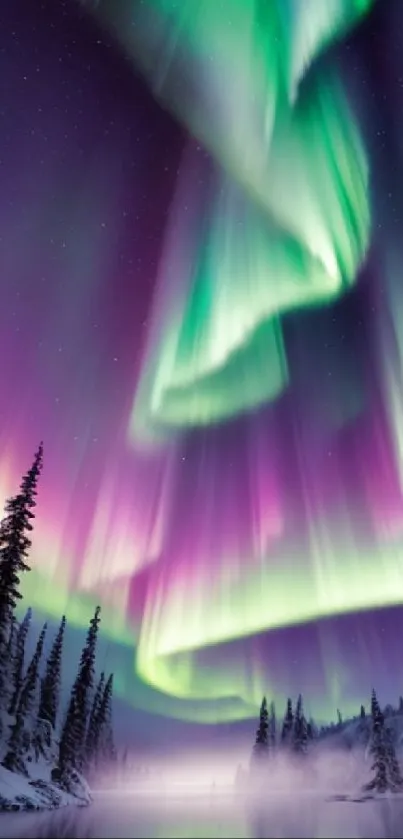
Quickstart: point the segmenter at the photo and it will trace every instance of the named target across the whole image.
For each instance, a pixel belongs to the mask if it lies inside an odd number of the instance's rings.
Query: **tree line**
[[[260,708],[259,721],[252,753],[252,766],[264,767],[266,761],[280,752],[303,759],[308,755],[313,741],[318,739],[321,733],[325,734],[326,730],[319,731],[312,720],[307,721],[303,708],[303,697],[299,694],[294,711],[292,701],[288,698],[279,737],[277,735],[277,725],[275,707],[272,701],[269,708],[267,700],[264,696]],[[374,689],[371,696],[371,726],[369,750],[372,760],[371,770],[373,774],[371,780],[363,787],[366,792],[403,792],[403,778],[395,747],[393,733],[390,727],[385,724],[385,713],[381,709]],[[366,719],[365,707],[361,706],[359,718],[361,726]],[[403,712],[403,699],[400,697],[398,714]],[[338,727],[342,726],[342,717],[338,710]],[[388,716],[391,709],[385,709]]]
[[[2,765],[9,770],[27,775],[29,762],[42,756],[53,763],[52,779],[67,790],[75,773],[89,774],[99,762],[114,759],[112,718],[113,675],[96,677],[96,652],[101,610],[98,605],[89,625],[76,676],[64,712],[61,691],[63,650],[67,617],[62,618],[45,662],[43,652],[48,629],[46,622],[40,632],[33,655],[26,666],[26,644],[33,613],[29,608],[21,622],[17,618],[17,606],[22,597],[20,589],[21,575],[31,570],[27,561],[36,503],[37,485],[43,463],[43,444],[41,443],[35,455],[32,466],[23,478],[18,494],[6,501],[3,519],[0,523],[0,751]]]
[[[253,752],[253,759],[260,761],[274,755],[278,749],[296,754],[307,754],[309,742],[315,738],[316,731],[313,721],[307,721],[304,714],[302,694],[298,696],[294,712],[291,698],[287,700],[285,712],[278,737],[275,706],[272,701],[268,707],[266,696],[263,698],[260,710],[259,721]]]

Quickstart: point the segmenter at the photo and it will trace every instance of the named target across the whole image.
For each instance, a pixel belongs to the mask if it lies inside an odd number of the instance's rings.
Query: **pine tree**
[[[292,745],[293,751],[297,754],[305,754],[307,751],[308,740],[307,723],[303,711],[303,706],[302,695],[300,694],[297,701],[294,722]]]
[[[14,663],[14,673],[13,686],[14,688],[9,709],[9,714],[14,715],[16,710],[19,696],[22,688],[25,651],[25,646],[27,637],[31,623],[32,617],[32,609],[28,608],[23,620],[19,626],[17,631],[15,656]]]
[[[254,747],[254,756],[259,758],[268,756],[269,750],[269,737],[268,733],[269,729],[269,721],[266,696],[263,698],[260,710],[259,721],[259,725],[256,733],[256,737]]]
[[[34,517],[32,510],[36,504],[35,500],[37,483],[42,466],[43,454],[43,446],[41,442],[35,457],[32,466],[22,480],[19,493],[7,501],[5,505],[5,515],[0,528],[0,698],[7,698],[6,682],[8,673],[7,648],[11,619],[17,604],[22,596],[19,590],[20,586],[20,575],[24,572],[29,570],[29,566],[25,562],[31,542],[27,534],[33,529],[31,521]]]
[[[292,707],[292,702],[289,697],[287,701],[286,711],[283,723],[281,735],[281,741],[282,745],[288,745],[290,742],[293,729],[294,719]]]
[[[365,789],[371,791],[382,793],[386,791],[388,787],[387,770],[387,753],[385,737],[384,717],[380,708],[376,695],[375,690],[373,690],[371,700],[372,730],[372,736],[371,751],[374,761],[371,768],[375,771],[374,778],[366,785]]]
[[[49,655],[47,661],[45,674],[41,682],[40,698],[38,719],[47,721],[55,731],[59,701],[61,681],[61,677],[62,657],[64,634],[67,619],[63,616],[57,633]]]
[[[360,719],[361,721],[365,721],[366,717],[365,709],[364,705],[361,705],[360,712]]]
[[[337,709],[337,712],[338,726],[341,727],[343,723],[342,715],[339,709]]]
[[[87,765],[89,765],[96,760],[96,752],[99,738],[99,734],[98,730],[99,726],[99,714],[101,702],[104,695],[105,685],[105,674],[102,672],[96,689],[90,715],[87,732],[85,750],[85,761]]]
[[[115,751],[113,739],[112,714],[113,678],[113,674],[111,674],[106,682],[102,697],[98,708],[97,733],[95,746],[97,759],[112,760],[115,756]]]
[[[401,696],[400,695],[399,700],[398,713],[402,715],[403,715],[403,697]]]
[[[95,611],[94,617],[91,619],[86,641],[81,656],[77,676],[72,689],[66,717],[61,736],[59,750],[59,770],[61,778],[66,780],[71,769],[81,770],[85,754],[85,741],[89,712],[89,703],[94,683],[96,646],[100,617],[100,607],[98,606]]]
[[[8,751],[3,761],[3,765],[7,768],[13,771],[21,771],[23,757],[23,753],[26,743],[29,742],[29,735],[33,722],[33,713],[37,696],[37,692],[39,676],[39,666],[42,655],[44,642],[47,628],[47,624],[45,624],[41,632],[31,661],[27,669],[27,673],[25,678],[18,702],[16,713],[15,723],[11,728],[11,735],[8,747]]]
[[[273,754],[276,747],[276,719],[275,706],[272,700],[270,704],[269,721],[269,748]]]

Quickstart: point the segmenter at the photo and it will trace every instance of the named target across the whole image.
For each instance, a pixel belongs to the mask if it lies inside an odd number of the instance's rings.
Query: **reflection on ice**
[[[247,774],[244,766],[241,772],[233,755],[191,755],[166,763],[156,763],[151,770],[124,778],[103,778],[95,792],[93,806],[86,808],[50,813],[3,816],[0,823],[0,835],[35,837],[69,837],[73,839],[118,839],[179,839],[184,836],[193,839],[225,839],[230,836],[239,839],[298,839],[337,839],[403,839],[403,796],[399,794],[372,798],[361,792],[369,768],[362,751],[346,751],[327,749],[315,752],[315,757],[308,757],[301,763],[273,759],[263,775]]]

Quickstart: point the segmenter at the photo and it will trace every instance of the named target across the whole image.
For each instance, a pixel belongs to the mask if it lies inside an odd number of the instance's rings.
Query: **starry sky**
[[[146,21],[143,3],[122,1],[120,18],[110,4],[17,0],[3,8],[0,38],[0,236],[2,401],[0,407],[0,496],[12,494],[40,439],[45,449],[30,574],[23,586],[39,620],[56,620],[65,609],[70,622],[65,681],[72,675],[86,624],[96,601],[104,607],[100,666],[114,670],[119,703],[118,730],[157,740],[197,725],[249,724],[264,691],[281,705],[289,693],[304,692],[309,712],[326,719],[338,707],[350,714],[375,685],[385,703],[403,691],[402,625],[403,494],[401,288],[403,38],[401,0],[329,4],[357,15],[330,28],[317,55],[312,46],[316,8],[307,2],[308,22],[296,18],[294,63],[282,57],[261,70],[269,35],[282,44],[288,30],[276,17],[258,25],[254,50],[245,49],[242,28],[223,14],[188,16],[177,35],[175,15],[166,0],[150,1],[160,23]],[[267,79],[275,79],[276,104],[265,110],[265,134],[259,131]],[[286,78],[297,104],[285,105]],[[286,1],[291,22],[300,0]],[[230,96],[235,70],[238,96]],[[137,26],[127,27],[128,8]]]

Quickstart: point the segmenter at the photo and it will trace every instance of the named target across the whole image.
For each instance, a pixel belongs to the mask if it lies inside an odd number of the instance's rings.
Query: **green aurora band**
[[[306,0],[194,0],[190,3],[149,0],[141,4],[101,0],[94,9],[101,22],[114,32],[149,81],[154,93],[210,152],[214,169],[211,192],[198,220],[197,236],[191,237],[178,200],[167,237],[149,336],[128,435],[137,446],[182,429],[223,420],[274,399],[288,386],[288,371],[281,325],[282,314],[302,307],[323,305],[335,299],[353,285],[369,244],[370,226],[367,160],[359,132],[335,71],[315,63],[322,52],[355,25],[371,6],[371,0]],[[394,603],[401,570],[400,550],[388,548],[388,575],[383,575],[378,544],[368,553],[364,591],[359,552],[354,554],[347,510],[338,510],[338,541],[331,541],[326,521],[315,519],[310,536],[310,555],[305,563],[293,559],[301,553],[297,545],[277,546],[274,556],[257,556],[251,564],[238,555],[216,563],[216,575],[168,581],[156,563],[141,622],[130,629],[120,617],[106,622],[112,637],[126,645],[137,641],[135,669],[143,688],[136,688],[136,704],[184,718],[215,721],[252,716],[264,688],[259,669],[198,667],[198,651],[261,632],[336,614]],[[66,591],[67,612],[79,626],[88,619],[88,602]],[[38,587],[33,574],[27,584],[33,605]],[[185,165],[180,178],[185,189],[192,175]],[[118,689],[127,697],[128,685],[118,681]],[[294,588],[284,585],[291,577]]]
[[[120,33],[121,39],[141,33],[141,42],[132,43],[133,55],[152,82],[153,89],[207,147],[218,164],[212,189],[199,221],[200,235],[190,243],[186,217],[191,193],[180,218],[184,190],[179,190],[178,206],[160,266],[160,292],[153,309],[153,321],[133,408],[130,437],[143,443],[151,433],[220,421],[276,398],[288,384],[286,353],[282,342],[281,314],[305,306],[322,305],[337,298],[354,283],[369,242],[368,166],[358,130],[335,73],[310,66],[325,45],[345,31],[368,9],[371,3],[266,3],[209,0],[192,4],[148,3],[133,11],[135,26]],[[178,82],[188,67],[190,89],[188,100]],[[182,182],[192,180],[191,166],[183,165]]]
[[[272,194],[280,196],[276,205],[289,221],[283,228],[274,205],[268,215],[226,177],[218,174],[210,203],[200,224],[201,233],[194,253],[190,250],[185,220],[181,229],[180,208],[174,216],[161,265],[160,294],[155,301],[148,346],[133,409],[132,428],[134,439],[147,437],[150,429],[203,425],[239,414],[277,397],[287,385],[288,377],[286,355],[282,339],[281,316],[284,312],[329,303],[352,285],[369,240],[369,212],[367,198],[368,173],[362,146],[338,85],[317,85],[298,120],[273,143],[273,167],[269,174]],[[299,227],[298,236],[292,237],[289,231]],[[177,201],[183,207],[182,190]]]

